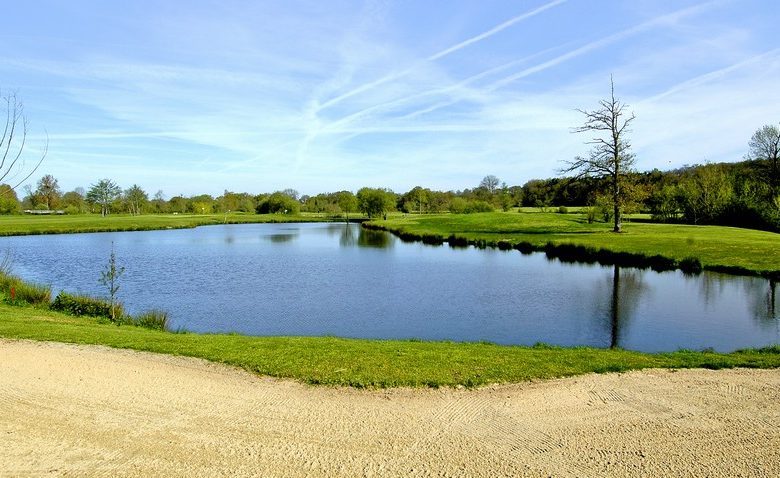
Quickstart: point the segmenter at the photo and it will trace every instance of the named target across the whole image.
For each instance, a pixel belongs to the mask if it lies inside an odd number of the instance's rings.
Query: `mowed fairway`
[[[573,244],[619,252],[642,254],[649,256],[658,255],[679,261],[691,257],[698,258],[705,267],[734,267],[756,272],[780,271],[780,234],[762,231],[719,226],[703,226],[624,222],[622,233],[617,234],[611,231],[611,224],[600,222],[588,224],[584,217],[578,214],[496,212],[465,215],[446,214],[394,216],[385,221],[379,220],[372,223],[397,233],[410,233],[418,235],[434,235],[446,238],[453,235],[470,240],[484,240],[488,242],[506,241],[514,244],[526,242],[540,248],[549,242],[556,244]]]
[[[207,214],[203,215],[183,214],[111,215],[103,217],[96,214],[40,216],[0,216],[0,236],[51,234],[74,233],[129,231],[193,228],[198,226],[224,224],[291,222],[316,222],[329,220],[325,215],[319,214],[284,215],[278,214],[262,215],[256,214]]]

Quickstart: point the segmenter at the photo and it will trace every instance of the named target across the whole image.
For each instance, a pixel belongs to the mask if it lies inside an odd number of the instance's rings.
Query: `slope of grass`
[[[261,375],[296,379],[311,384],[345,385],[354,387],[439,386],[478,386],[483,384],[517,382],[590,373],[612,372],[655,367],[680,368],[698,367],[715,368],[745,367],[780,368],[780,346],[725,354],[683,351],[665,354],[646,354],[621,350],[578,348],[500,346],[482,343],[466,343],[346,339],[330,337],[249,337],[240,335],[169,333],[128,326],[118,326],[83,317],[78,318],[42,309],[11,306],[0,303],[0,337],[83,344],[97,344],[112,347],[194,357],[237,366]]]
[[[270,214],[265,215],[232,213],[228,214],[195,215],[179,214],[153,214],[136,216],[126,215],[111,215],[104,217],[94,214],[50,216],[0,216],[0,236],[96,232],[135,231],[146,230],[191,228],[204,225],[251,223],[306,222],[329,221],[330,217],[323,214],[308,214],[292,215]]]
[[[573,244],[591,248],[649,256],[659,255],[678,261],[692,257],[697,258],[705,268],[738,272],[766,273],[780,271],[780,234],[761,231],[728,227],[641,223],[624,223],[624,232],[619,234],[611,232],[611,225],[603,223],[588,224],[582,216],[573,214],[537,213],[504,213],[497,212],[465,215],[450,214],[394,216],[385,221],[375,221],[368,223],[402,235],[439,237],[445,240],[452,235],[470,241],[484,241],[495,244],[502,242],[512,244],[527,243],[540,250],[547,244]]]

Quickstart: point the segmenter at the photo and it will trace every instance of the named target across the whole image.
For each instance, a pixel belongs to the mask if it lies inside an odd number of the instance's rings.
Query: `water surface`
[[[709,348],[722,351],[780,343],[780,328],[775,285],[764,279],[707,273],[689,278],[678,272],[656,272],[550,261],[542,254],[522,255],[515,251],[457,249],[403,242],[388,233],[363,230],[354,224],[252,224],[199,227],[195,229],[0,238],[0,249],[12,249],[14,272],[26,279],[51,284],[55,295],[60,290],[106,296],[98,279],[107,262],[112,243],[125,272],[120,281],[119,298],[131,314],[158,307],[168,311],[174,326],[197,332],[236,332],[252,335],[292,335],[470,341],[528,345],[541,342],[558,345],[616,346],[649,352]]]

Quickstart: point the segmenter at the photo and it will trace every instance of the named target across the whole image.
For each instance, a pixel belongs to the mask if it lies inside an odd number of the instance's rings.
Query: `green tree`
[[[86,212],[86,202],[83,188],[77,188],[73,191],[66,192],[62,197],[62,204],[67,214],[77,214]]]
[[[37,183],[37,188],[34,194],[38,203],[45,205],[47,210],[52,210],[59,206],[61,196],[61,192],[56,178],[49,174],[42,177]]]
[[[723,213],[733,196],[733,185],[722,165],[713,164],[698,167],[688,176],[681,183],[682,198],[684,214],[687,220],[695,224],[716,222],[717,218]]]
[[[300,202],[283,192],[275,192],[263,200],[257,207],[256,212],[259,214],[287,214],[294,215],[300,213]]]
[[[193,214],[209,214],[213,213],[216,202],[212,196],[207,194],[200,194],[202,195],[193,196],[186,200],[186,212]]]
[[[168,202],[168,207],[171,212],[176,214],[181,213],[186,213],[188,206],[188,200],[180,194],[179,196],[175,196],[171,198]]]
[[[18,214],[21,210],[21,206],[16,194],[11,185],[5,184],[0,184],[0,214]]]
[[[155,213],[165,213],[169,212],[169,204],[165,199],[165,195],[162,190],[158,190],[154,195],[153,199],[150,202],[151,210]]]
[[[110,213],[111,205],[121,194],[121,188],[110,179],[102,179],[97,183],[92,185],[86,195],[86,198],[88,202],[99,205],[101,209],[101,215],[105,216]]]
[[[370,188],[364,187],[357,192],[358,209],[370,218],[374,218],[380,216],[393,209],[394,201],[394,195],[389,191],[377,188]]]
[[[420,186],[417,186],[402,196],[401,201],[403,210],[410,213],[415,212],[422,214],[429,209],[429,205],[432,195],[431,191]]]
[[[349,222],[349,213],[357,211],[358,207],[358,201],[354,194],[350,191],[341,191],[336,194],[337,205],[343,214],[344,212],[345,216],[346,222]]]
[[[653,220],[664,222],[677,219],[679,215],[680,205],[679,197],[681,192],[676,185],[667,184],[654,190],[651,195],[649,201],[650,208]]]
[[[135,184],[124,192],[124,197],[128,210],[131,215],[141,215],[149,202],[148,195],[140,186]]]
[[[594,137],[585,144],[594,145],[587,158],[577,156],[574,161],[567,161],[569,166],[563,169],[562,173],[577,173],[577,177],[594,176],[608,179],[610,197],[614,213],[614,232],[621,232],[623,206],[626,198],[623,189],[627,175],[631,170],[636,157],[630,152],[631,146],[626,137],[631,123],[635,118],[634,113],[627,114],[627,106],[615,97],[614,84],[611,78],[611,98],[599,101],[600,108],[591,111],[577,110],[585,116],[585,124],[572,130],[576,133],[593,133]]]

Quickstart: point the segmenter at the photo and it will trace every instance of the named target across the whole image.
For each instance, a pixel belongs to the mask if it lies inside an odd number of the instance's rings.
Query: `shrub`
[[[450,247],[468,247],[469,242],[467,238],[459,236],[452,234],[447,239],[448,244],[449,242]]]
[[[494,212],[494,206],[484,201],[468,201],[461,198],[453,198],[450,204],[449,212],[456,214],[468,214],[482,212]]]
[[[703,268],[701,263],[699,259],[694,257],[688,257],[683,259],[679,263],[679,267],[682,272],[686,274],[698,274],[702,272]]]
[[[449,211],[454,214],[461,214],[465,213],[466,209],[467,209],[468,203],[464,198],[456,197],[451,200],[449,207]]]
[[[558,213],[561,214],[568,214],[568,208],[565,206],[559,206],[558,209]]]
[[[152,309],[152,310],[144,312],[133,319],[133,324],[137,326],[143,327],[155,330],[168,331],[169,329],[168,315],[165,311],[157,309]]]
[[[494,212],[494,206],[484,201],[472,201],[469,205],[465,213]]]
[[[435,234],[422,234],[421,240],[424,244],[433,245],[439,245],[443,244],[444,240],[442,236]]]
[[[497,241],[497,246],[499,250],[511,250],[512,248],[512,244],[508,241],[502,240]]]
[[[46,305],[48,306],[51,300],[51,290],[50,286],[20,281],[19,281],[15,289],[15,299],[24,303],[36,305]]]
[[[522,242],[515,244],[514,248],[518,250],[521,254],[528,255],[532,253],[536,250],[534,246],[530,243],[525,241],[522,241]]]
[[[84,316],[101,317],[111,319],[111,303],[105,300],[84,295],[74,295],[64,292],[60,292],[51,305],[52,310],[60,311],[71,315],[80,316]],[[117,318],[116,322],[120,324],[124,315],[121,304],[114,304],[115,313]]]
[[[5,302],[12,304],[48,305],[51,300],[51,291],[49,286],[34,283],[26,282],[15,276],[0,272],[0,289],[6,296]]]
[[[585,216],[588,223],[590,224],[594,223],[597,219],[599,215],[599,209],[595,206],[590,206],[586,208],[585,209]]]

